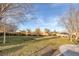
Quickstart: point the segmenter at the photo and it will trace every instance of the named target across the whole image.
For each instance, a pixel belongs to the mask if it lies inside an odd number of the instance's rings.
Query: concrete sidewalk
[[[64,55],[65,56],[79,56],[79,45],[72,44],[74,45],[70,44],[66,44],[68,45],[63,45],[59,47],[59,49],[60,53]]]

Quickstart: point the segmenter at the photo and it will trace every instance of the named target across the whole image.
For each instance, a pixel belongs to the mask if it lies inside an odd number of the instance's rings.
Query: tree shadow
[[[70,50],[68,50],[64,52],[63,55],[66,56],[79,56],[79,52],[77,52]]]

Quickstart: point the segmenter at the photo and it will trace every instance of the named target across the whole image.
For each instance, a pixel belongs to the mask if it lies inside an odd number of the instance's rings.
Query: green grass
[[[70,41],[66,38],[61,38],[53,37],[49,38],[51,37],[47,38],[37,37],[33,36],[29,37],[22,36],[20,37],[11,37],[11,39],[7,39],[7,41],[6,45],[4,45],[4,47],[7,46],[11,47],[9,46],[14,45],[15,45],[15,47],[14,47],[7,49],[1,50],[5,52],[2,53],[5,55],[30,55],[34,53],[34,52],[39,50],[46,46],[47,46],[51,45],[52,47],[57,49],[58,47],[64,44],[74,44],[74,43]],[[18,47],[16,47],[17,44],[23,44],[23,47],[19,47],[21,48],[19,50]],[[42,38],[39,40],[34,40],[37,38]],[[0,45],[2,45],[3,46],[2,42]],[[9,53],[9,51],[10,51],[10,52]],[[7,52],[8,52],[8,53],[7,54]]]
[[[0,46],[1,46],[10,45],[14,45],[24,43],[24,42],[34,40],[36,38],[40,38],[37,36],[30,36],[32,37],[28,36],[10,36],[12,37],[7,36],[6,39],[6,44],[4,45],[3,42],[3,37],[0,37]]]
[[[13,53],[17,51],[23,47],[24,46],[17,46],[12,48],[1,50],[0,51],[0,55],[4,55],[8,56],[12,54],[10,53]]]

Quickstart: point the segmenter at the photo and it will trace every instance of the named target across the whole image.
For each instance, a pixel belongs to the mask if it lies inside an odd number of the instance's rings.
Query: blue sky
[[[57,31],[61,31],[59,32],[64,31],[64,28],[59,25],[58,21],[63,14],[68,11],[68,10],[71,5],[71,4],[47,4],[43,3],[44,4],[38,3],[36,4],[34,4],[35,10],[36,8],[35,15],[31,15],[31,16],[35,16],[37,18],[35,20],[31,20],[27,22],[23,25],[20,25],[20,30],[25,29],[31,29],[33,32],[35,29],[35,28],[39,27],[42,31],[46,28],[50,29],[52,31],[56,30]],[[79,4],[72,4],[74,6],[77,8],[79,8],[78,5]],[[30,17],[30,16],[29,15],[29,17]]]

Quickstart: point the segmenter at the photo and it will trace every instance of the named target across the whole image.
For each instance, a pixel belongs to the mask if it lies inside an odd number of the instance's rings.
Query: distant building
[[[47,36],[49,36],[49,33],[45,32],[42,32],[42,35]]]
[[[62,37],[68,37],[70,35],[68,33],[64,32],[60,33],[58,33],[55,35]]]
[[[38,33],[34,32],[28,33],[30,32],[26,32],[26,35],[29,35],[36,36],[37,34],[43,36],[41,35],[45,36],[49,36],[49,33],[43,32]]]

